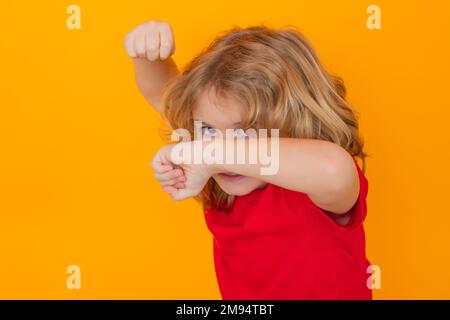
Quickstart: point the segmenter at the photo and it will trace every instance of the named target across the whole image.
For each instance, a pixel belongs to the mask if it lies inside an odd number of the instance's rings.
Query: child
[[[345,89],[341,80],[325,71],[312,48],[301,34],[294,28],[273,29],[265,26],[242,28],[236,27],[222,34],[188,64],[180,74],[171,56],[175,49],[171,27],[167,22],[151,21],[137,27],[126,36],[125,46],[134,63],[137,85],[148,102],[164,115],[173,129],[184,128],[193,133],[195,121],[203,121],[202,134],[206,137],[215,136],[208,141],[222,141],[226,129],[279,129],[278,147],[279,161],[279,170],[273,175],[261,175],[262,163],[219,164],[193,164],[174,159],[173,150],[174,144],[160,148],[151,165],[164,190],[176,200],[194,197],[202,202],[207,225],[214,237],[213,243],[215,268],[222,299],[372,299],[372,293],[368,283],[370,262],[366,259],[363,223],[366,215],[366,201],[368,181],[354,158],[361,157],[364,166],[363,142],[359,136],[357,116],[345,100]],[[203,150],[210,144],[202,142],[199,148]],[[252,138],[244,139],[244,147],[248,145]],[[275,136],[268,136],[266,141],[274,141]],[[192,146],[195,142],[182,142]]]

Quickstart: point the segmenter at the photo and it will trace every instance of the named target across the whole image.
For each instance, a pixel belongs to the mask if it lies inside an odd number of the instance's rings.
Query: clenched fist
[[[174,152],[174,148],[181,148],[177,150],[182,150],[191,149],[187,152],[192,155],[197,151],[202,153],[203,144],[194,141],[190,142],[182,142],[177,144],[173,144],[160,148],[152,160],[152,167],[155,172],[155,176],[165,192],[169,194],[174,200],[181,200],[196,196],[201,192],[208,181],[217,170],[214,165],[209,165],[204,163],[200,164],[194,164],[190,161],[186,162],[184,158],[181,156],[179,151]]]
[[[128,33],[125,39],[125,47],[129,56],[133,58],[145,58],[151,61],[164,60],[171,56],[175,51],[175,44],[172,29],[169,23],[152,20],[138,26]]]

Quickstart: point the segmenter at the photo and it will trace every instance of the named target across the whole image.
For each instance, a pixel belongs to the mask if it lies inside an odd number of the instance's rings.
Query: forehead
[[[241,105],[236,101],[230,97],[222,97],[217,95],[214,89],[208,89],[210,90],[205,90],[199,95],[196,106],[193,111],[193,116],[194,120],[200,120],[218,129],[222,129],[238,127],[242,120],[244,111]]]

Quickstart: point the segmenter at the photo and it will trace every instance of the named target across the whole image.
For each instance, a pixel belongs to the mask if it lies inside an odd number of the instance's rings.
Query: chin
[[[214,179],[220,187],[224,192],[230,195],[236,196],[240,196],[245,195],[253,191],[258,188],[262,186],[262,181],[254,178],[244,176],[236,175],[232,175],[224,173],[220,173],[213,176]]]

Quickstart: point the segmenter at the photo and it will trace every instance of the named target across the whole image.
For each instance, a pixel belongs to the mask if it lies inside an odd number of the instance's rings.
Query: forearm
[[[135,80],[140,91],[149,103],[159,112],[161,112],[160,98],[165,87],[171,79],[178,74],[178,69],[176,64],[172,57],[170,57],[164,60],[159,60],[151,61],[147,59],[137,58],[133,59],[135,74]]]
[[[311,139],[279,138],[279,148],[271,147],[269,158],[272,162],[276,161],[277,151],[278,149],[278,165],[272,174],[262,175],[261,170],[269,164],[261,164],[259,160],[255,165],[250,163],[240,164],[215,164],[214,172],[231,172],[260,179],[266,182],[292,190],[305,193],[325,208],[333,209],[337,212],[344,210],[355,198],[355,193],[359,187],[359,182],[353,159],[348,152],[336,144],[326,141]],[[245,159],[249,159],[250,146],[249,139],[245,139],[244,145]],[[271,140],[267,138],[267,145],[272,146]]]

